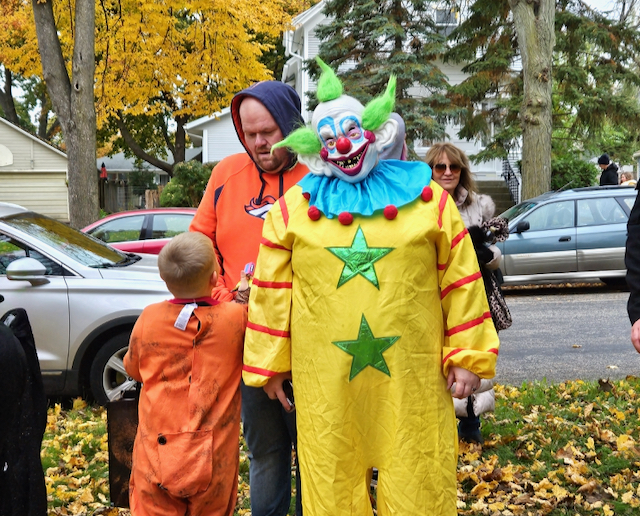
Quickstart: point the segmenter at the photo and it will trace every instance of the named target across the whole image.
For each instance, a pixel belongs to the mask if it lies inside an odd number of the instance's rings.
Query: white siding
[[[39,172],[10,172],[0,171],[0,201],[18,204],[32,210],[64,222],[69,222],[68,201],[68,191],[66,183],[66,172],[45,173]]]
[[[203,162],[210,162],[219,161],[227,156],[245,151],[237,136],[230,114],[226,114],[217,119],[214,119],[203,128]]]

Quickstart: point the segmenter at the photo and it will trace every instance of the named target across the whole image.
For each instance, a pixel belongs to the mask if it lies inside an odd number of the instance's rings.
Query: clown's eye
[[[336,140],[334,139],[328,139],[324,141],[327,148],[331,149],[335,148],[336,144]]]
[[[348,137],[353,140],[355,140],[360,139],[361,135],[361,130],[357,127],[352,127],[348,132]]]

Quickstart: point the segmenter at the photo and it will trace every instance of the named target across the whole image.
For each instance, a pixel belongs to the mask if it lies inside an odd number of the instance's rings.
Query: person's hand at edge
[[[639,319],[632,325],[631,332],[631,341],[636,351],[640,353],[640,319]]]
[[[456,398],[463,399],[472,395],[480,386],[480,378],[475,374],[468,370],[457,366],[452,366],[449,371],[447,381],[447,389],[451,389],[455,383],[455,389],[452,393],[452,396]]]
[[[290,371],[282,373],[279,373],[269,379],[267,383],[263,388],[270,399],[278,399],[287,412],[291,412],[293,408],[288,401],[285,393],[283,389],[283,382],[286,380],[291,380],[292,376]]]

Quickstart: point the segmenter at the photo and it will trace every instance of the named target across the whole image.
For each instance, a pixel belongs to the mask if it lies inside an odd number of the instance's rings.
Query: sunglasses
[[[444,173],[448,167],[450,171],[454,174],[460,173],[461,171],[461,166],[457,164],[453,164],[447,165],[443,163],[439,163],[434,166],[434,167],[436,171],[440,173]]]

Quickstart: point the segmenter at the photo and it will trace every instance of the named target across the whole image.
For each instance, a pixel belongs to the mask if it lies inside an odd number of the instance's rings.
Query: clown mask
[[[313,173],[321,175],[334,176],[351,183],[362,181],[378,163],[379,152],[393,143],[398,131],[397,122],[391,118],[374,132],[362,129],[362,115],[365,108],[356,99],[343,95],[337,99],[322,103],[315,110],[312,119],[311,128],[315,130],[322,144],[319,156],[300,155],[300,160],[308,166]]]

